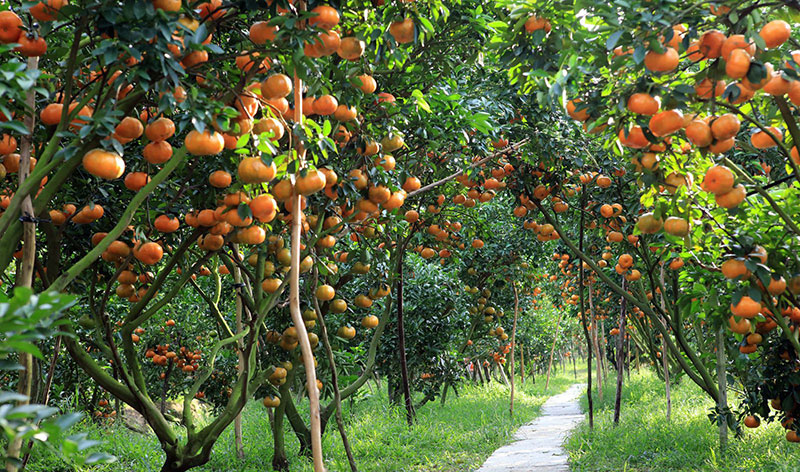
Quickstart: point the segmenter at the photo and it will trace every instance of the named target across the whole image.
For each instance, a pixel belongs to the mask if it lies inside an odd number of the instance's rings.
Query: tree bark
[[[334,392],[335,416],[338,428],[343,444],[351,471],[357,472],[357,466],[349,444],[343,420],[341,408],[341,396],[338,383],[338,377],[336,369],[335,360],[328,336],[327,329],[323,314],[320,308],[318,299],[314,298],[314,303],[320,325],[320,331],[322,340],[330,366],[332,378],[331,381]],[[314,270],[314,279],[318,279],[317,269],[315,265]]]
[[[295,190],[292,195],[291,261],[290,282],[290,308],[291,316],[297,332],[306,373],[307,389],[309,400],[309,407],[311,430],[311,443],[314,471],[319,472],[325,471],[322,452],[320,407],[314,358],[307,331],[305,327],[300,309],[299,279],[300,267],[301,239],[302,222],[301,195]],[[294,78],[295,104],[295,122],[302,125],[303,117],[302,111],[303,91],[303,84],[295,72]],[[300,149],[298,156],[299,163],[298,169],[304,167],[305,149]],[[305,2],[301,1],[298,10],[305,11]]]
[[[617,363],[617,379],[614,412],[614,423],[616,426],[619,422],[624,370],[624,345],[626,312],[627,302],[625,298],[622,298],[618,326],[619,332],[616,339]],[[623,276],[622,283],[622,288],[627,290],[627,282]]]
[[[716,333],[717,343],[717,373],[719,393],[719,401],[717,405],[718,416],[720,454],[725,455],[727,447],[728,437],[728,426],[727,421],[728,417],[727,404],[727,379],[726,372],[727,356],[724,332],[724,328],[720,328]]]
[[[665,386],[666,408],[666,420],[670,422],[671,416],[671,393],[669,361],[669,353],[665,339],[668,334],[668,323],[664,317],[659,317],[664,327],[664,333],[662,336],[662,349],[661,354]],[[666,314],[666,307],[665,294],[662,292],[660,296],[662,311]],[[661,286],[664,286],[664,267],[662,264],[660,274]]]
[[[242,320],[242,303],[241,294],[237,292],[242,289],[241,284],[242,284],[241,273],[239,266],[235,264],[234,266],[233,275],[235,290],[237,293],[235,300],[235,316],[236,334],[240,333],[243,327]],[[242,433],[242,416],[241,412],[235,417],[234,424],[234,431],[236,455],[240,460],[244,458],[244,453]],[[240,377],[243,374],[244,362],[242,350],[244,346],[242,338],[237,341],[237,354],[239,361],[237,367]],[[234,255],[238,260],[239,256],[238,244],[233,244]]]
[[[409,427],[413,424],[415,414],[410,391],[405,346],[404,313],[403,306],[403,270],[404,254],[402,251],[398,257],[398,264],[397,271],[398,275],[397,284],[397,322],[398,342],[399,358],[401,370],[401,376],[402,388],[406,409],[406,417]]]
[[[583,264],[579,263],[579,300],[581,316],[581,321],[587,346],[587,396],[589,415],[589,423],[590,429],[593,429],[594,423],[594,416],[592,392],[592,352],[591,341],[587,326],[587,314],[585,308],[584,296],[585,288],[585,281]],[[583,253],[585,226],[584,221],[585,217],[586,195],[585,187],[583,187],[581,197],[581,205],[579,235],[579,250]]]
[[[549,363],[546,377],[545,392],[547,392],[549,388],[549,383],[553,361],[556,344],[560,333],[560,324],[563,311],[560,311],[557,320],[556,326],[556,330],[551,347],[550,355],[549,359]]]
[[[596,366],[596,375],[598,398],[602,403],[603,397],[603,386],[602,363],[599,345],[598,334],[598,325],[593,304],[593,298],[592,291],[593,287],[590,287],[588,291],[588,295],[590,311],[590,320],[592,328],[592,348],[597,359]]]
[[[36,219],[31,196],[27,195],[22,202],[21,211],[23,222],[23,253],[15,286],[32,288],[34,267],[36,252]],[[25,103],[30,112],[25,115],[24,124],[29,134],[21,136],[20,145],[20,162],[18,174],[20,188],[30,173],[30,169],[32,145],[31,138],[35,122],[35,94],[34,90],[29,90],[26,95]],[[18,393],[28,398],[18,402],[19,406],[30,404],[34,381],[33,370],[34,357],[30,354],[25,352],[19,352],[19,363],[22,368],[19,372]],[[19,459],[23,441],[21,437],[15,437],[7,444],[6,457],[13,460]],[[35,56],[28,59],[27,64],[27,70],[34,71],[38,68],[39,57]],[[7,472],[16,472],[18,468],[13,461],[6,461],[6,468]]]
[[[514,296],[514,315],[511,339],[510,358],[510,374],[511,378],[510,381],[511,385],[510,394],[510,403],[509,408],[510,416],[513,416],[514,399],[515,389],[514,355],[515,351],[516,334],[518,315],[519,301],[516,283],[512,283],[512,285]]]

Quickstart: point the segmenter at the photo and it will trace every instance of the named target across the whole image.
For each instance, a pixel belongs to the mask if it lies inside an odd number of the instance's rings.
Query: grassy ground
[[[517,388],[514,419],[509,418],[508,405],[509,389],[495,382],[488,386],[462,385],[459,398],[450,391],[445,407],[438,402],[429,403],[419,410],[417,423],[411,428],[406,427],[404,411],[390,406],[384,390],[355,403],[352,408],[344,402],[348,434],[360,472],[384,472],[463,472],[476,469],[497,448],[509,442],[518,427],[538,415],[541,406],[548,396],[564,391],[574,380],[571,371],[552,378],[549,390],[545,395],[543,377],[534,385],[527,381],[525,385]],[[239,462],[235,456],[232,426],[224,432],[213,451],[210,463],[195,470],[205,472],[261,472],[271,470],[272,441],[267,414],[260,404],[253,402],[245,409],[243,418],[245,459]],[[116,464],[92,470],[108,472],[138,472],[159,471],[164,457],[154,437],[135,433],[123,427],[102,428],[87,422],[79,428],[93,437],[105,441],[102,449],[118,457]],[[349,470],[336,425],[332,420],[323,439],[327,468],[333,472]],[[313,470],[308,461],[295,457],[299,444],[287,424],[287,448],[292,472],[303,472]],[[67,470],[53,458],[37,454],[29,470],[38,472]],[[299,405],[304,417],[307,405]]]
[[[764,424],[754,430],[745,429],[742,439],[736,439],[731,431],[727,454],[720,458],[717,426],[710,423],[707,415],[714,404],[696,385],[686,378],[672,388],[672,420],[666,423],[664,383],[653,372],[643,371],[640,375],[633,374],[629,383],[626,378],[623,392],[620,425],[613,427],[613,406],[615,391],[615,375],[608,378],[602,403],[595,398],[595,430],[590,432],[587,421],[579,426],[567,441],[566,447],[570,455],[572,470],[581,471],[794,471],[800,470],[800,447],[784,440],[785,431],[778,423]],[[581,400],[585,411],[587,407],[585,394]]]

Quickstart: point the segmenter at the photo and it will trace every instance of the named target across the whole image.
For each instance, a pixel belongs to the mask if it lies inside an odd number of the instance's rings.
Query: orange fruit
[[[730,209],[736,207],[743,202],[746,197],[746,192],[745,187],[741,184],[739,184],[730,191],[723,194],[715,194],[715,200],[718,205],[724,208]]]
[[[659,102],[648,93],[635,93],[628,98],[627,107],[631,112],[644,115],[653,115],[658,112],[659,106]]]
[[[773,127],[769,127],[768,129],[777,139],[777,141],[766,132],[759,130],[751,135],[751,144],[758,149],[766,149],[776,147],[783,137],[783,133],[777,128]]]
[[[720,140],[724,140],[735,137],[739,131],[741,124],[738,118],[729,112],[718,117],[711,122],[711,130],[715,139]]]
[[[657,137],[663,137],[671,134],[683,128],[684,119],[682,113],[678,110],[673,109],[660,112],[652,116],[649,122],[650,131]]]
[[[750,56],[754,55],[756,51],[756,47],[754,42],[748,42],[742,34],[735,34],[730,36],[724,41],[720,50],[720,56],[723,60],[728,61],[732,52],[735,50],[742,50]]]
[[[791,27],[785,20],[773,20],[764,25],[760,31],[759,34],[764,41],[767,49],[777,48],[788,40],[791,35]]]
[[[188,133],[184,141],[187,150],[190,154],[200,156],[219,154],[224,148],[224,139],[220,133],[207,128],[202,133],[194,129]]]
[[[720,57],[723,44],[727,38],[723,33],[717,30],[712,30],[703,34],[700,38],[698,45],[699,52],[707,59],[714,59]]]
[[[733,315],[743,318],[751,319],[761,312],[761,304],[746,295],[741,297],[740,301],[735,305],[731,303],[731,311]]]
[[[645,67],[649,70],[655,72],[669,72],[677,68],[679,61],[679,57],[678,53],[674,48],[666,47],[663,53],[658,53],[652,50],[647,52],[644,59]]]
[[[728,76],[735,79],[740,79],[746,76],[750,67],[751,55],[743,49],[735,49],[730,52],[726,61],[725,71]]]
[[[734,176],[732,171],[725,166],[715,165],[708,170],[705,175],[701,187],[706,191],[718,195],[726,193],[733,189],[734,181]]]
[[[84,156],[82,162],[84,168],[91,174],[101,178],[110,180],[118,178],[124,173],[125,167],[125,162],[117,153],[98,148],[89,151]]]
[[[701,120],[693,120],[686,126],[685,131],[687,137],[691,143],[700,148],[709,146],[713,142],[713,137],[710,126],[705,122]]]

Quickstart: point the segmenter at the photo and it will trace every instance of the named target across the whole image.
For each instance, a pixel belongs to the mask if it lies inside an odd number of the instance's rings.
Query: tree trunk
[[[553,361],[555,349],[558,338],[560,331],[560,327],[561,317],[564,311],[559,311],[556,326],[556,330],[551,347],[550,355],[549,359],[549,363],[546,377],[545,392],[547,392],[549,388],[549,383]]]
[[[334,393],[335,415],[337,425],[342,441],[351,471],[352,472],[357,472],[357,466],[349,444],[343,420],[341,406],[341,397],[338,382],[338,377],[336,368],[334,355],[330,344],[326,325],[323,314],[320,308],[318,299],[315,296],[314,303],[320,325],[320,331],[323,344],[329,363],[332,377],[331,381]],[[314,279],[318,281],[318,275],[316,265],[314,268]]]
[[[299,284],[302,222],[301,195],[295,191],[291,197],[293,205],[292,212],[291,242],[290,301],[290,308],[291,316],[297,332],[304,363],[306,376],[311,429],[311,444],[314,468],[314,472],[321,472],[325,471],[322,452],[320,406],[314,359],[307,331],[305,327],[300,309],[300,295]],[[302,126],[303,116],[302,112],[303,90],[302,80],[295,73],[294,77],[295,105],[295,122]],[[305,162],[305,149],[298,149],[298,169],[303,169]],[[301,1],[298,10],[305,11],[305,2]]]
[[[671,416],[671,392],[668,350],[666,340],[668,333],[669,326],[664,317],[659,317],[665,331],[662,337],[662,349],[661,353],[663,370],[665,385],[666,409],[666,420],[670,422]],[[666,309],[665,294],[662,292],[660,296],[662,311],[666,314]],[[664,267],[662,264],[660,275],[661,285],[664,286]]]
[[[602,369],[603,378],[604,384],[608,376],[609,367],[608,367],[607,344],[607,339],[605,335],[605,324],[601,323],[598,323],[598,329],[600,357]]]
[[[36,252],[36,218],[30,194],[21,203],[21,218],[23,222],[23,252],[16,283],[18,287],[32,287],[34,267]],[[18,172],[19,186],[21,187],[30,172],[30,168],[32,149],[31,137],[35,122],[35,92],[31,89],[26,96],[25,104],[30,111],[24,116],[24,125],[28,131],[28,135],[23,135],[20,142],[20,163]],[[31,354],[24,352],[19,352],[19,363],[22,368],[19,372],[18,393],[28,398],[18,402],[19,406],[28,404],[33,390],[33,365],[34,359]],[[21,437],[16,437],[7,444],[6,457],[15,461],[20,457],[23,441]],[[27,61],[27,70],[34,71],[38,68],[38,57],[30,57]],[[16,472],[18,468],[14,461],[6,461],[6,468],[7,472]]]
[[[240,333],[243,328],[242,317],[242,305],[241,294],[237,291],[242,290],[241,273],[238,264],[234,264],[233,277],[237,292],[235,302],[235,316],[236,334]],[[239,459],[244,459],[244,453],[242,433],[242,414],[241,412],[234,418],[234,433],[236,454]],[[237,341],[237,354],[239,361],[236,369],[241,377],[244,367],[244,360],[242,350],[244,346],[242,338]],[[233,244],[234,254],[239,260],[239,255],[238,244]]]
[[[515,388],[514,356],[515,350],[516,333],[518,316],[518,308],[519,302],[516,283],[513,283],[512,286],[514,294],[514,315],[511,339],[510,360],[510,374],[511,378],[510,403],[509,410],[510,414],[513,418],[513,412]]]
[[[625,298],[621,298],[621,304],[618,327],[619,331],[616,341],[617,375],[616,393],[615,397],[614,416],[614,423],[616,426],[619,422],[624,370],[624,341],[626,326],[625,327],[626,313],[626,306],[627,302]],[[623,290],[627,290],[627,282],[623,276],[622,281],[622,286]]]
[[[599,400],[602,402],[603,398],[603,387],[602,362],[600,355],[600,352],[598,336],[598,326],[593,305],[593,298],[592,291],[593,287],[590,287],[588,291],[588,295],[590,311],[590,320],[592,328],[592,347],[594,354],[597,359],[596,366],[596,371],[597,391]]]
[[[587,346],[587,395],[589,414],[589,423],[590,429],[593,429],[594,423],[594,416],[592,392],[592,362],[591,341],[587,326],[587,314],[585,309],[584,296],[585,289],[584,272],[583,264],[579,263],[579,300],[581,315],[581,321]],[[580,214],[579,239],[579,250],[582,252],[584,248],[584,224],[585,212],[581,210]],[[586,203],[586,191],[584,186],[581,196],[581,209],[585,209]]]
[[[402,250],[398,257],[397,277],[397,320],[398,344],[399,358],[401,370],[401,380],[406,409],[406,417],[409,427],[413,424],[415,415],[411,395],[408,374],[405,346],[404,314],[403,303],[403,268],[404,254]]]
[[[524,351],[524,347],[520,348],[520,364],[521,378],[520,382],[523,386],[524,385],[525,377],[525,370]]]
[[[728,435],[728,426],[727,421],[728,417],[727,404],[727,381],[726,372],[727,356],[725,343],[724,328],[720,328],[716,333],[717,343],[717,371],[719,394],[719,401],[717,405],[718,414],[719,438],[720,456],[725,455],[727,447]]]

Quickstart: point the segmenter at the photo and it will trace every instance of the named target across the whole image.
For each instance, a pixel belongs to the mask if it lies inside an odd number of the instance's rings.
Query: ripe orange
[[[325,174],[316,169],[307,171],[304,175],[298,175],[295,182],[296,190],[302,195],[308,196],[325,188],[326,181]]]
[[[148,124],[145,129],[145,135],[149,141],[163,141],[174,135],[175,131],[175,125],[173,121],[168,118],[161,117]]]
[[[144,131],[144,127],[139,119],[129,116],[124,118],[115,128],[115,133],[123,138],[134,139],[141,137]]]
[[[700,148],[709,146],[712,142],[713,138],[710,126],[705,122],[701,120],[693,120],[686,126],[685,131],[687,137],[691,143]]]
[[[659,101],[647,93],[635,93],[628,98],[627,107],[631,112],[644,115],[653,115],[658,112],[659,106]]]
[[[333,299],[335,295],[335,289],[329,285],[321,285],[316,288],[315,295],[320,301],[329,301]]]
[[[740,301],[735,305],[731,303],[731,311],[733,315],[749,319],[754,318],[761,310],[761,304],[746,295],[741,297]]]
[[[708,148],[711,153],[718,154],[726,152],[733,148],[735,144],[735,138],[729,138],[729,139],[718,141],[713,142]]]
[[[699,51],[706,59],[715,59],[720,57],[723,44],[727,38],[723,33],[717,30],[712,30],[703,34],[700,39],[698,45]]]
[[[145,265],[153,265],[160,261],[163,256],[163,250],[161,246],[154,242],[147,242],[134,249],[134,256]]]
[[[733,259],[728,259],[721,264],[722,275],[731,280],[739,278],[746,279],[750,277],[750,271],[745,267],[745,262],[739,259]]]
[[[282,98],[288,96],[292,90],[292,82],[290,78],[284,74],[274,74],[267,78],[261,85],[261,90],[262,96],[268,99]]]
[[[143,150],[143,156],[146,161],[152,164],[160,164],[168,161],[171,157],[173,153],[172,146],[166,141],[153,141],[146,145]]]
[[[745,187],[741,184],[739,184],[730,191],[723,194],[715,194],[715,200],[718,205],[724,208],[730,209],[736,207],[743,202],[746,197],[746,192]]]
[[[19,16],[10,10],[0,11],[0,43],[16,43],[24,31],[22,29],[23,23]]]
[[[362,41],[355,37],[348,36],[341,39],[339,47],[336,52],[343,59],[351,61],[356,61],[363,55],[366,45],[364,41]]]
[[[17,40],[19,46],[15,47],[14,50],[27,57],[37,57],[45,54],[47,50],[47,43],[43,37],[30,34],[21,34]]]
[[[138,191],[148,183],[150,182],[150,177],[147,173],[143,172],[131,172],[125,176],[124,181],[123,181],[126,188],[133,191]]]
[[[789,39],[791,35],[791,27],[785,20],[773,20],[764,25],[759,33],[765,44],[767,49],[777,48]]]
[[[759,130],[751,135],[751,144],[758,149],[766,149],[776,147],[783,137],[783,133],[777,128],[773,127],[769,127],[768,130],[777,138],[777,142],[766,132]]]
[[[743,49],[733,49],[728,55],[725,68],[726,74],[733,79],[740,79],[746,76],[750,67],[751,57],[749,53]]]
[[[789,92],[794,81],[786,80],[781,72],[777,71],[768,76],[769,81],[764,85],[763,89],[765,93],[776,96],[783,95]]]
[[[322,116],[326,116],[334,114],[336,112],[339,105],[337,99],[331,95],[322,95],[321,97],[317,98],[314,102],[313,108],[315,113]]]
[[[678,110],[673,109],[660,112],[652,116],[649,122],[649,126],[650,130],[655,136],[660,137],[666,136],[676,132],[683,128],[684,119],[682,113]]]
[[[581,100],[577,98],[568,101],[566,105],[567,112],[570,117],[578,121],[586,121],[589,117],[588,108],[584,107],[577,111],[579,105],[581,105]]]
[[[618,136],[620,143],[624,146],[639,149],[647,147],[650,143],[645,136],[641,127],[637,125],[632,128],[628,131],[624,128],[620,129]]]
[[[152,0],[153,6],[157,9],[159,9],[170,12],[176,12],[180,10],[182,4],[181,0]]]
[[[663,53],[658,53],[652,50],[647,52],[644,59],[645,67],[649,70],[655,72],[669,72],[677,68],[679,61],[679,57],[678,53],[674,48],[666,47]]]
[[[329,30],[339,24],[340,20],[340,15],[336,9],[327,5],[319,5],[310,11],[316,15],[309,19],[309,24],[327,30]]]
[[[743,318],[738,318],[734,316],[731,316],[728,321],[729,321],[729,326],[732,332],[739,334],[746,334],[750,332],[751,324],[749,319]]]
[[[187,150],[190,154],[199,156],[219,154],[224,148],[224,139],[219,132],[207,129],[201,133],[196,130],[190,131],[187,135],[184,142]]]
[[[270,166],[265,164],[260,157],[245,157],[239,164],[237,168],[237,172],[239,179],[245,183],[265,183],[273,180],[277,171],[274,163],[270,163]]]
[[[720,195],[729,192],[733,189],[734,181],[734,176],[732,171],[727,167],[719,165],[714,165],[706,173],[701,186],[705,191]]]
[[[720,56],[723,60],[728,61],[732,52],[737,49],[746,52],[749,56],[753,56],[756,51],[756,46],[754,42],[748,42],[742,34],[733,34],[724,41],[720,50]]]
[[[227,172],[222,170],[218,170],[213,172],[209,176],[209,183],[213,186],[217,188],[225,188],[231,185],[232,179],[231,175]]]
[[[277,26],[271,26],[265,21],[259,21],[251,25],[249,32],[249,36],[250,40],[259,45],[263,45],[270,41],[274,41],[278,29]]]
[[[720,140],[724,140],[735,137],[739,131],[741,124],[738,118],[729,112],[718,117],[711,122],[711,130],[715,139]]]
[[[712,97],[712,88],[713,88],[713,97],[722,96],[727,85],[725,81],[721,80],[712,81],[710,78],[705,78],[695,86],[695,92],[699,98],[708,99]]]
[[[397,43],[404,44],[414,42],[414,21],[410,18],[406,17],[401,21],[397,21],[392,23],[389,28],[390,35],[394,38]]]
[[[83,158],[82,163],[84,168],[91,174],[101,178],[110,180],[118,178],[122,175],[125,169],[125,162],[117,153],[97,148],[86,153]]]
[[[37,3],[30,8],[29,13],[36,19],[42,22],[55,20],[60,9],[67,4],[67,0],[45,0]]]
[[[676,236],[683,237],[689,234],[689,222],[685,219],[679,217],[671,216],[666,219],[664,223],[664,230],[669,234]]]
[[[154,219],[154,228],[160,232],[169,233],[177,231],[180,225],[178,218],[163,214]]]

